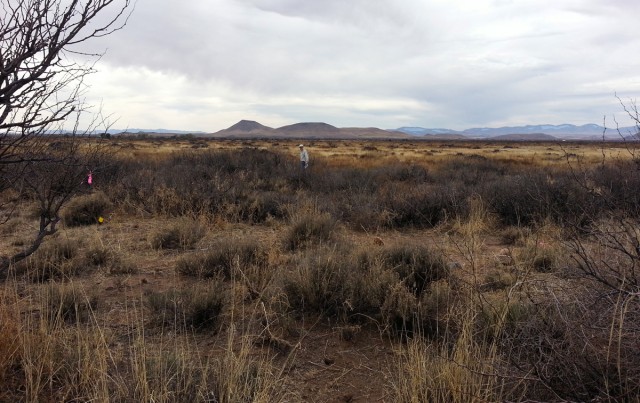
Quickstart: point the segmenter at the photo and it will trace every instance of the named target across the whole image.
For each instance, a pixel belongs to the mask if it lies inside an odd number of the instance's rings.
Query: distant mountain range
[[[474,139],[497,140],[526,141],[581,140],[602,140],[603,136],[608,140],[622,140],[621,135],[626,139],[638,136],[638,131],[636,127],[630,127],[620,128],[620,133],[614,129],[608,129],[596,124],[589,124],[578,126],[570,124],[552,125],[533,125],[491,128],[472,128],[459,131],[443,128],[401,127],[397,129],[385,130],[377,128],[339,128],[326,123],[318,122],[303,122],[276,128],[272,128],[251,120],[242,120],[228,128],[213,133],[160,129],[149,130],[137,129],[127,129],[126,131],[110,130],[109,134],[136,133],[142,133],[162,136],[191,134],[198,137],[213,138],[248,138],[335,139],[429,139],[470,140]]]
[[[113,135],[114,134],[138,134],[143,133],[147,134],[168,135],[179,135],[190,134],[199,135],[206,134],[206,132],[198,131],[173,130],[171,129],[139,129],[132,128],[128,129],[110,129],[105,132]]]
[[[205,137],[224,138],[266,138],[325,139],[410,139],[413,137],[408,134],[396,131],[389,131],[376,128],[338,128],[329,124],[320,122],[308,122],[298,123],[277,128],[271,128],[254,121],[248,120],[242,120],[226,129],[210,134]]]
[[[607,129],[606,132],[604,127],[596,124],[589,124],[578,126],[570,124],[563,124],[559,125],[533,125],[506,127],[490,128],[472,128],[459,131],[439,128],[437,129],[432,129],[417,127],[402,127],[395,130],[416,136],[424,136],[461,135],[467,138],[474,139],[533,140],[543,140],[562,139],[567,140],[571,139],[576,140],[601,140],[604,134],[606,139],[620,139],[620,134],[627,137],[637,132],[637,128],[633,127],[620,128],[620,133],[613,129]]]

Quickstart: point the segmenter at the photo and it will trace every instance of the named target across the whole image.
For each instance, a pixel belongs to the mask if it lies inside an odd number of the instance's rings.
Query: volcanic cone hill
[[[274,129],[263,125],[255,121],[247,120],[241,120],[241,121],[226,129],[217,132],[211,135],[212,137],[233,138],[266,138],[317,139],[400,139],[409,139],[413,137],[402,132],[390,131],[375,128],[338,128],[329,124],[321,122],[305,122],[293,124]]]

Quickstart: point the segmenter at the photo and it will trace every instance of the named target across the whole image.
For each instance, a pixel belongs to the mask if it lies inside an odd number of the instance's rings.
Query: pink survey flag
[[[90,186],[92,183],[92,173],[90,170],[87,177],[87,182]]]

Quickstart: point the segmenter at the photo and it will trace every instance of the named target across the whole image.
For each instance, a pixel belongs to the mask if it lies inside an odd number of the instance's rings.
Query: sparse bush
[[[437,226],[450,217],[463,216],[467,209],[465,198],[459,193],[460,189],[448,186],[426,184],[424,185],[406,185],[400,186],[392,185],[382,193],[381,198],[385,210],[389,212],[391,225],[395,228],[413,227],[418,228],[429,228]]]
[[[351,254],[347,249],[333,248],[319,248],[303,257],[294,269],[286,273],[283,280],[283,289],[287,297],[289,308],[299,313],[320,313],[327,317],[332,317],[349,322],[356,322],[361,321],[368,317],[377,317],[392,285],[398,282],[397,275],[372,258],[365,257],[361,254]]]
[[[537,272],[546,273],[555,271],[560,268],[561,257],[563,253],[559,245],[539,240],[531,240],[518,254],[517,259],[528,268],[531,268]]]
[[[386,265],[398,274],[405,287],[419,297],[427,286],[432,282],[447,278],[449,274],[448,266],[442,253],[433,250],[425,246],[411,245],[398,245],[385,248],[382,252],[382,256]]]
[[[328,249],[320,249],[312,256],[308,256],[292,271],[286,274],[283,286],[290,308],[299,312],[310,312],[321,313],[330,317],[336,316],[343,317],[348,310],[348,301],[350,297],[352,284],[350,276],[354,268],[347,261],[344,252]]]
[[[132,274],[137,271],[136,267],[129,260],[124,258],[112,248],[102,245],[94,245],[84,251],[83,259],[80,263],[89,268],[94,267],[101,270],[102,272],[114,275],[121,274]]]
[[[194,276],[207,278],[221,276],[227,279],[233,278],[236,274],[235,269],[246,270],[253,266],[264,268],[268,263],[268,251],[256,239],[223,239],[213,244],[207,251],[181,257],[176,264],[176,271],[181,274],[187,276]]]
[[[196,221],[185,218],[157,231],[151,238],[151,246],[155,249],[193,249],[202,238],[206,231],[205,227]]]
[[[285,243],[288,249],[293,250],[299,249],[313,243],[320,243],[327,242],[334,239],[335,233],[337,229],[337,221],[328,214],[309,212],[311,213],[301,214],[294,218],[291,226],[285,239]]]
[[[77,286],[73,284],[61,284],[51,283],[45,288],[43,296],[43,311],[46,316],[48,322],[51,326],[55,326],[60,323],[66,323],[71,324],[87,322],[89,320],[92,313],[97,307],[98,302],[97,298],[86,294]]]
[[[450,318],[450,313],[456,302],[455,293],[446,281],[431,283],[422,295],[417,296],[400,282],[391,287],[381,307],[381,315],[382,323],[387,331],[392,335],[405,339],[409,337],[423,337],[448,341],[452,340],[458,323]]]
[[[99,217],[104,216],[107,210],[111,207],[111,203],[107,197],[103,192],[99,191],[86,195],[79,196],[71,200],[63,212],[62,216],[65,224],[70,227],[97,224]]]
[[[88,263],[94,266],[102,267],[107,265],[111,261],[114,259],[114,254],[112,250],[103,246],[95,246],[90,248],[85,251],[85,257]]]
[[[436,183],[449,184],[454,184],[458,183],[461,185],[455,185],[465,188],[472,188],[481,183],[485,183],[496,179],[502,177],[508,173],[518,172],[520,169],[516,166],[510,165],[501,161],[492,159],[479,155],[467,155],[448,159],[436,168],[432,174]]]
[[[413,335],[416,330],[415,325],[417,321],[418,307],[418,298],[403,285],[397,282],[390,291],[381,308],[381,313],[383,321],[390,333],[404,337]]]
[[[516,299],[510,300],[501,295],[497,297],[482,303],[478,310],[478,314],[475,318],[475,322],[478,332],[486,339],[494,342],[499,339],[519,328],[531,319],[535,313],[535,306],[529,302]]]
[[[220,325],[219,320],[226,302],[226,286],[218,279],[213,279],[206,284],[179,291],[171,290],[164,292],[152,292],[147,297],[146,303],[151,311],[154,322],[159,325],[166,326],[172,326],[175,330],[217,331]]]
[[[18,350],[20,347],[19,339],[21,326],[19,318],[19,314],[10,302],[0,298],[1,305],[0,306],[0,382],[4,382],[6,374],[12,369],[19,359]],[[3,398],[1,391],[0,393],[0,399]]]
[[[242,220],[254,223],[262,223],[266,221],[270,218],[281,219],[287,218],[288,214],[287,205],[291,203],[292,198],[280,192],[262,192],[247,199],[240,207],[239,215]]]
[[[387,228],[392,226],[392,213],[385,208],[378,196],[365,193],[342,192],[338,195],[336,200],[332,206],[336,208],[329,208],[332,215],[348,225],[353,229],[357,231],[366,230],[375,230]]]
[[[570,174],[560,171],[547,171],[532,168],[530,172],[523,174],[505,176],[482,185],[478,191],[486,201],[504,225],[517,226],[530,226],[550,219],[556,223],[583,227],[589,224],[590,220],[598,214],[598,208],[594,203],[587,190],[574,181]]]
[[[608,163],[600,165],[592,171],[587,171],[585,177],[592,180],[592,183],[588,182],[584,184],[587,188],[591,187],[596,200],[600,205],[602,210],[619,210],[624,211],[625,215],[629,217],[640,218],[640,193],[636,190],[640,188],[640,171],[637,166],[639,161],[636,156],[632,161],[608,161]]]
[[[42,245],[35,253],[19,263],[16,268],[17,272],[24,273],[30,280],[38,282],[45,281],[51,279],[57,279],[70,277],[81,273],[86,267],[82,259],[78,259],[80,242],[72,239],[58,237],[50,240]]]
[[[530,235],[527,228],[512,226],[503,228],[500,232],[500,237],[503,244],[508,245],[517,245],[521,246],[524,244],[526,236]]]
[[[487,274],[482,285],[482,290],[491,291],[501,290],[511,286],[515,284],[517,280],[517,276],[510,271],[502,270],[498,269],[494,269]]]

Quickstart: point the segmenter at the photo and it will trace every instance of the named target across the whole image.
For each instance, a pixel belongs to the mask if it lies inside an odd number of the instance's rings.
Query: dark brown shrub
[[[71,200],[65,209],[62,215],[65,225],[70,227],[97,224],[99,218],[105,215],[106,211],[110,208],[111,204],[106,195],[102,191],[97,192],[86,195],[79,196]]]
[[[151,246],[155,249],[193,249],[202,238],[206,231],[205,227],[196,221],[185,218],[157,231],[151,238]]]
[[[399,275],[400,279],[407,288],[417,296],[421,295],[428,285],[432,282],[447,278],[449,274],[448,266],[442,253],[433,250],[425,246],[417,245],[399,245],[388,247],[382,251],[381,255],[384,260],[385,265],[393,270]]]
[[[17,272],[26,274],[27,277],[33,281],[39,282],[51,279],[58,279],[65,278],[79,274],[86,266],[83,260],[78,258],[79,242],[75,240],[58,237],[47,241],[33,254],[26,259],[18,263],[16,267]]]
[[[366,253],[360,254],[352,254],[345,248],[325,248],[316,249],[303,257],[292,270],[286,273],[283,279],[283,288],[287,298],[289,309],[299,313],[318,313],[328,317],[334,317],[346,322],[359,322],[371,317],[379,317],[381,308],[392,285],[398,282],[397,275],[391,271],[386,269],[377,261]]]
[[[492,291],[501,290],[511,286],[515,284],[517,280],[517,276],[513,273],[509,271],[504,270],[494,269],[487,274],[484,279],[484,284],[480,285],[483,291]]]
[[[310,244],[327,242],[334,239],[337,228],[337,223],[335,219],[328,214],[324,214],[315,212],[309,212],[296,216],[293,220],[292,224],[285,239],[285,244],[288,249],[293,250],[305,247]]]
[[[61,284],[51,283],[45,288],[43,296],[43,311],[46,315],[47,322],[52,326],[63,323],[71,324],[87,322],[90,318],[92,312],[96,309],[98,301],[96,297],[91,297],[85,294],[76,286],[72,284]]]
[[[227,238],[219,241],[212,245],[208,251],[198,253],[181,257],[176,264],[176,271],[180,274],[187,276],[193,276],[209,278],[214,277],[221,276],[227,279],[231,279],[237,275],[235,269],[246,270],[253,266],[263,268],[267,266],[268,262],[268,251],[257,240],[251,239],[231,239]]]
[[[220,325],[220,318],[227,300],[226,286],[220,279],[214,279],[206,284],[182,290],[171,290],[164,292],[152,292],[147,296],[146,305],[151,311],[153,322],[162,326],[170,326],[176,330],[217,331]]]
[[[463,215],[467,208],[465,199],[456,193],[457,188],[435,185],[423,185],[415,186],[403,185],[401,186],[391,186],[383,191],[380,197],[384,210],[389,212],[391,226],[395,228],[413,227],[420,228],[431,228],[441,223],[449,217]]]

